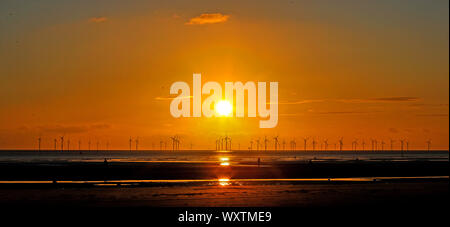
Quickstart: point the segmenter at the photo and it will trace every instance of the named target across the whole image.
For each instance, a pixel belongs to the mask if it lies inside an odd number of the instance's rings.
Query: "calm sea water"
[[[224,164],[231,163],[237,164],[254,163],[259,159],[263,162],[279,163],[307,161],[311,160],[318,161],[345,161],[358,159],[368,161],[408,161],[417,160],[440,161],[449,161],[449,151],[409,151],[405,152],[397,151],[341,151],[343,152],[335,151],[264,151],[197,151],[193,150],[173,151],[103,151],[50,151],[30,151],[8,150],[2,150],[0,153],[0,162],[95,162],[104,161],[105,157],[110,162],[156,162],[175,163],[179,162],[200,163],[215,163],[219,162]]]

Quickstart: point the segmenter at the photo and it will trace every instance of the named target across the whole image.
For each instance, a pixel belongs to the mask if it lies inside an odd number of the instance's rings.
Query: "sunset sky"
[[[185,148],[192,142],[195,149],[214,149],[216,137],[227,135],[232,137],[234,146],[240,143],[242,149],[248,148],[251,138],[279,136],[287,142],[295,138],[300,149],[302,137],[315,138],[319,141],[328,138],[331,145],[343,136],[345,149],[349,149],[354,138],[369,144],[371,138],[387,142],[391,138],[397,141],[396,149],[400,139],[409,139],[411,149],[425,149],[427,139],[433,140],[432,149],[449,149],[449,1],[443,0],[312,1],[283,0],[279,1],[256,0],[252,1],[145,1],[131,0],[127,1],[1,0],[0,5],[0,149],[32,149],[37,147],[37,137],[42,136],[42,148],[53,149],[53,139],[63,135],[76,143],[81,139],[84,149],[88,140],[99,141],[103,145],[108,141],[112,149],[128,149],[128,137],[139,138],[141,149],[159,148],[159,140],[169,141],[169,136],[179,135]],[[278,126],[272,129],[259,129],[259,118],[172,118],[169,110],[170,100],[169,88],[173,82],[184,81],[192,84],[192,73],[201,73],[203,82],[216,81],[224,85],[224,81],[279,81],[279,113]]]

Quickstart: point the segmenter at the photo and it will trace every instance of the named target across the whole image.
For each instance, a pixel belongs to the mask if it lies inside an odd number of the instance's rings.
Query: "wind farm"
[[[215,1],[193,0],[162,1],[150,0],[108,1],[0,0],[0,203],[3,209],[21,217],[17,219],[2,211],[2,215],[20,225],[22,221],[30,221],[32,225],[97,225],[120,224],[119,219],[126,219],[124,225],[134,225],[134,220],[143,219],[138,225],[161,226],[175,224],[256,224],[282,226],[301,226],[307,223],[330,226],[356,224],[411,226],[423,219],[426,226],[445,224],[449,205],[449,0],[367,0],[275,1],[265,0]]]

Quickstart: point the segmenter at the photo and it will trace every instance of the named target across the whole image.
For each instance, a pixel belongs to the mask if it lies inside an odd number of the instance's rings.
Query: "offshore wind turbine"
[[[175,136],[176,140],[176,142],[177,150],[181,150],[180,146],[181,142],[180,137],[179,136]]]
[[[276,136],[272,139],[274,139],[274,147],[275,151],[277,151],[278,145],[279,144],[278,140],[278,136]]]
[[[295,151],[296,150],[295,139],[294,139],[290,141],[291,149],[293,151]]]
[[[341,152],[343,148],[343,138],[342,136],[339,140],[339,148]]]
[[[391,139],[390,140],[390,148],[392,152],[394,149],[393,147],[394,145],[395,140]]]
[[[381,150],[384,151],[384,147],[385,143],[384,141],[381,141]]]
[[[261,145],[259,136],[256,140],[257,150],[258,152],[260,149],[260,145]]]
[[[430,139],[426,141],[427,145],[428,152],[430,152],[431,148],[431,146],[432,140]]]
[[[175,151],[176,144],[176,140],[175,135],[174,137],[170,137],[171,141],[172,139],[173,151]]]
[[[315,138],[313,138],[312,143],[312,148],[313,146],[312,150],[315,151],[316,142]]]
[[[282,143],[283,145],[283,149],[285,152],[286,148],[286,141],[284,138]]]
[[[362,151],[365,151],[365,144],[366,144],[364,139],[362,142]]]
[[[61,151],[63,151],[64,143],[64,136],[62,136],[60,137],[61,145]]]
[[[57,146],[57,140],[55,137],[54,142],[54,149],[56,152]]]
[[[252,152],[253,146],[253,140],[250,140],[250,149]]]
[[[357,150],[357,143],[358,143],[356,138],[353,142],[352,140],[352,150],[355,151]]]
[[[374,139],[371,139],[371,146],[373,152],[374,150]]]
[[[409,142],[410,141],[406,140],[406,151],[409,151]]]
[[[135,144],[136,151],[138,151],[139,139],[139,137],[136,137]]]
[[[307,138],[303,138],[304,142],[304,151],[308,150],[306,148],[308,138],[306,137]]]
[[[400,140],[401,144],[401,155],[403,158],[404,144],[404,139],[402,139]]]
[[[216,147],[216,151],[220,150],[220,143],[219,139],[216,139],[215,142]]]
[[[265,135],[264,141],[265,151],[267,151],[267,144],[269,140],[268,140],[266,136]]]
[[[229,137],[227,135],[224,137],[225,141],[225,150],[228,150],[228,141]]]
[[[401,150],[403,153],[404,147],[404,139],[400,139],[401,145]]]
[[[378,141],[375,139],[371,139],[372,147],[372,151],[377,151],[378,149],[377,144],[378,146]]]
[[[132,137],[130,137],[129,140],[129,150],[131,153],[132,149]]]
[[[38,140],[38,151],[42,150],[41,149],[41,138],[39,135]]]
[[[324,142],[325,151],[327,151],[328,147],[329,143],[328,145],[328,139],[325,139]]]

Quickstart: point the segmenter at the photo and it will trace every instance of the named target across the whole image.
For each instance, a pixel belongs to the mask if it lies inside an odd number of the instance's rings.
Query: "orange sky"
[[[141,149],[159,148],[159,140],[169,141],[168,137],[177,134],[182,138],[182,146],[187,147],[192,141],[194,148],[214,148],[214,141],[219,136],[229,135],[243,149],[248,148],[251,138],[279,136],[287,141],[297,138],[298,149],[302,137],[315,138],[320,141],[328,137],[331,145],[344,136],[345,148],[350,150],[352,139],[368,140],[408,139],[412,149],[425,149],[427,139],[432,139],[434,149],[449,149],[449,63],[448,1],[374,1],[370,2],[350,1],[340,4],[330,1],[311,2],[307,1],[176,1],[171,4],[160,1],[99,2],[83,1],[72,3],[47,0],[36,3],[25,3],[14,1],[1,1],[0,11],[0,149],[29,149],[37,147],[37,137],[43,137],[43,148],[53,148],[53,138],[64,135],[76,143],[81,139],[84,149],[88,140],[99,141],[104,146],[108,140],[110,148],[127,149],[129,136],[139,137]],[[271,129],[258,129],[259,119],[226,119],[186,118],[174,119],[169,112],[169,87],[175,81],[192,82],[192,73],[201,73],[203,81],[216,81],[224,85],[224,81],[279,81],[279,114],[278,127]]]

